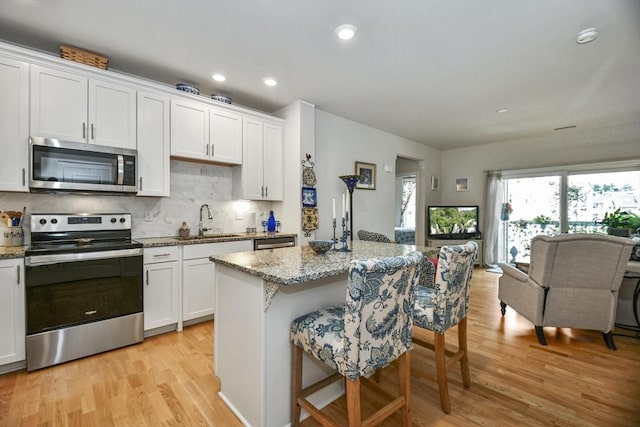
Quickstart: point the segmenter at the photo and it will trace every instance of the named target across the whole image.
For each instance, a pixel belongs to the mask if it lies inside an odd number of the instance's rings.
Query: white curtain
[[[496,267],[498,262],[504,262],[504,253],[501,235],[501,223],[500,216],[504,191],[504,181],[503,183],[501,172],[497,171],[489,171],[487,174],[486,190],[484,204],[485,208],[484,223],[484,262],[491,267]]]

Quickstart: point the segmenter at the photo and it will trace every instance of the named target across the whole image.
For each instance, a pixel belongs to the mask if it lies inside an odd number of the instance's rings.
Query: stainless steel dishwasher
[[[254,238],[254,251],[287,247],[291,247],[296,245],[296,236],[292,235],[293,236],[280,236],[272,237]]]

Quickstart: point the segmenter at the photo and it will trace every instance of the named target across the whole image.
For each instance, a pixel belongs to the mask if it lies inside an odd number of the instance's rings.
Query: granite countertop
[[[228,242],[232,241],[249,240],[263,239],[283,237],[298,236],[294,233],[250,233],[240,232],[238,233],[229,233],[205,235],[201,239],[197,236],[189,236],[189,239],[182,239],[176,236],[145,238],[136,238],[135,240],[143,244],[144,248],[163,246],[188,245],[210,243]]]
[[[29,247],[27,246],[14,246],[12,247],[0,247],[0,259],[6,259],[23,258],[25,254],[25,250]]]
[[[331,251],[324,254],[317,254],[307,245],[252,252],[244,252],[211,256],[210,260],[225,266],[262,278],[266,281],[281,285],[293,285],[319,279],[338,275],[347,272],[351,259],[367,259],[402,255],[418,249],[428,256],[436,256],[439,249],[419,246],[372,242],[356,240],[350,243],[351,252]]]
[[[176,236],[159,237],[149,238],[136,238],[135,240],[143,244],[144,248],[152,247],[165,246],[188,245],[246,240],[265,239],[277,237],[283,237],[298,236],[294,233],[249,233],[242,232],[238,233],[230,233],[206,235],[202,238],[197,238],[197,236],[190,236],[190,239],[184,240]],[[5,259],[24,258],[26,249],[30,246],[26,245],[25,246],[5,247],[0,247],[0,260]]]

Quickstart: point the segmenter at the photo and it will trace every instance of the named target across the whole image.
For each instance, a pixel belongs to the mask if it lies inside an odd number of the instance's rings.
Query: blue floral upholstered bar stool
[[[471,383],[467,347],[467,315],[469,303],[470,284],[477,247],[475,242],[471,241],[463,245],[444,246],[440,249],[433,287],[423,285],[423,281],[417,286],[414,317],[414,326],[434,332],[434,343],[427,342],[415,336],[413,338],[414,344],[426,347],[435,351],[435,358],[438,384],[442,410],[446,413],[450,413],[450,405],[447,380],[447,373],[459,360],[464,387],[468,387]],[[445,332],[458,324],[458,350],[455,352],[445,349]]]
[[[400,409],[402,426],[410,426],[410,359],[408,351],[412,348],[413,307],[415,300],[415,292],[421,272],[423,255],[416,251],[402,256],[377,259],[351,261],[348,274],[348,281],[345,304],[321,309],[302,316],[293,321],[291,327],[292,357],[292,385],[291,426],[298,426],[302,408],[324,426],[341,425],[311,404],[307,399],[310,394],[344,377],[349,426],[376,425]],[[362,421],[360,406],[360,386],[361,378],[398,359],[398,374],[399,396],[367,419]],[[302,360],[305,353],[323,362],[338,372],[314,384],[302,389]]]

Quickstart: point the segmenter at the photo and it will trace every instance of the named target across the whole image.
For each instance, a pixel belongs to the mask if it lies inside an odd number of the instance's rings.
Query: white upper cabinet
[[[173,99],[171,105],[171,156],[231,164],[242,164],[242,116],[237,113],[203,103],[178,99]]]
[[[242,115],[232,111],[227,110],[220,108],[210,107],[210,137],[209,139],[211,147],[210,152],[210,160],[215,161],[232,164],[242,164]]]
[[[132,149],[136,149],[136,89],[85,77],[81,75],[47,68],[41,66],[31,65],[31,102],[30,107],[31,135],[65,140]]]
[[[277,201],[283,199],[283,132],[281,123],[271,122],[255,117],[245,115],[243,119],[243,160],[241,168],[235,168],[233,173],[234,183],[234,198],[240,199]]]
[[[137,196],[170,196],[170,97],[154,93],[138,92],[137,113],[137,138],[139,179]]]
[[[0,57],[0,144],[2,155],[2,161],[0,169],[0,191],[28,191],[27,175],[28,171],[29,95],[29,65],[25,62],[18,61]]]

